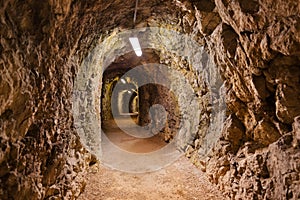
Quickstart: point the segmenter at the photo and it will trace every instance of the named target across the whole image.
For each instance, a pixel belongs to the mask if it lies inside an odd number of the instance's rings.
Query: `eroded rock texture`
[[[213,182],[218,184],[232,199],[298,199],[300,186],[299,177],[299,147],[295,142],[293,146],[291,142],[297,138],[298,122],[293,120],[300,114],[299,108],[300,92],[299,84],[300,78],[299,53],[300,31],[299,26],[300,20],[299,15],[300,11],[299,2],[293,1],[226,1],[216,0],[214,10],[218,13],[221,20],[211,32],[202,27],[210,20],[214,22],[219,19],[214,15],[203,14],[200,4],[197,9],[201,17],[198,21],[201,31],[206,37],[206,44],[214,56],[224,78],[227,90],[226,101],[230,114],[226,121],[222,136],[211,158],[207,158],[206,169]],[[291,128],[294,121],[294,129]]]
[[[300,7],[298,1],[268,0],[263,1],[253,0],[224,0],[156,1],[140,1],[136,27],[157,26],[168,28],[188,34],[205,47],[214,58],[226,85],[226,102],[228,109],[228,116],[220,139],[214,150],[208,158],[202,160],[198,156],[199,141],[195,139],[188,149],[193,162],[201,167],[220,188],[232,199],[298,199],[300,188],[299,121],[300,79]],[[84,185],[84,173],[92,157],[82,147],[73,124],[71,96],[75,77],[79,66],[89,50],[100,40],[119,31],[133,28],[132,19],[135,3],[130,1],[46,1],[30,0],[25,2],[16,0],[0,1],[0,53],[0,129],[1,133],[0,166],[0,199],[72,199],[78,196]],[[189,81],[193,82],[195,74],[188,72]],[[184,66],[177,62],[176,66]],[[203,87],[197,91],[202,93]]]
[[[78,36],[73,39],[71,34],[67,35],[62,27],[65,27],[64,21],[70,10],[70,3],[61,3],[33,1],[22,2],[16,1],[0,1],[1,27],[0,32],[1,38],[0,53],[1,51],[0,66],[0,129],[1,133],[0,174],[0,199],[60,199],[64,198],[71,199],[79,195],[84,186],[83,182],[84,170],[88,165],[91,157],[82,146],[74,130],[71,109],[71,102],[72,84],[76,68],[71,57],[78,45]]]

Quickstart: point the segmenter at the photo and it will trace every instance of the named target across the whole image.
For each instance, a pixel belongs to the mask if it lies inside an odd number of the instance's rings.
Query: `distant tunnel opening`
[[[115,60],[103,73],[101,97],[101,118],[102,128],[109,139],[115,144],[121,148],[130,152],[143,153],[157,150],[161,148],[171,141],[179,128],[180,118],[178,101],[173,93],[170,89],[158,84],[151,83],[140,86],[136,77],[127,76],[126,73],[137,66],[149,63],[155,63],[159,62],[159,55],[152,49],[145,49],[142,57],[137,57],[134,53],[129,53]],[[134,126],[130,125],[129,121],[134,121],[136,126],[143,127],[145,131],[149,132],[148,138],[139,138],[139,133],[134,133],[137,137],[130,135],[133,132],[137,132]],[[145,79],[153,72],[150,68],[148,72],[143,72],[138,76]],[[154,77],[158,79],[168,79],[168,77]],[[131,132],[126,134],[126,130]]]

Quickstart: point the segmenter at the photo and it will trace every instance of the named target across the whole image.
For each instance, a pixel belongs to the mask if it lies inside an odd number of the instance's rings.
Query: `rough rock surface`
[[[299,118],[294,118],[300,115],[300,61],[300,9],[299,2],[292,0],[248,0],[222,0],[158,1],[140,1],[136,27],[160,26],[176,30],[188,34],[204,46],[214,58],[226,85],[226,102],[228,109],[228,118],[225,123],[221,138],[210,156],[203,160],[198,157],[199,140],[195,139],[188,150],[193,162],[201,167],[224,192],[233,199],[300,199],[299,166]],[[96,42],[116,32],[133,27],[132,19],[135,2],[127,1],[46,1],[30,0],[25,2],[16,0],[0,1],[0,53],[0,137],[1,141],[0,158],[0,199],[63,199],[77,198],[84,185],[85,169],[92,158],[82,147],[73,125],[71,97],[75,77],[81,62]]]
[[[299,16],[300,10],[299,3],[294,1],[245,1],[241,0],[235,1],[215,0],[215,8],[205,9],[205,17],[198,17],[198,25],[205,37],[206,43],[210,52],[214,56],[224,78],[227,90],[226,101],[230,115],[226,121],[222,135],[211,156],[199,161],[199,165],[207,172],[213,182],[217,184],[233,199],[298,199],[300,186],[299,177],[299,144],[294,142],[299,129],[296,117],[300,114],[300,90],[299,85],[300,77],[299,52],[300,32],[299,26],[300,20]],[[213,31],[202,28],[209,21],[217,22],[220,16],[219,24],[215,25]],[[204,8],[195,3],[197,13],[201,16]],[[212,5],[212,1],[200,1],[205,4]],[[294,121],[294,129],[291,128]],[[215,16],[216,11],[219,15]]]
[[[70,39],[71,35],[66,35],[63,29],[64,20],[70,9],[70,3],[57,3],[50,1],[29,1],[25,3],[20,1],[0,1],[1,26],[0,33],[1,40],[0,51],[0,138],[1,142],[0,159],[0,199],[73,199],[80,194],[84,186],[84,179],[85,171],[91,159],[91,155],[83,148],[74,129],[71,108],[72,83],[76,68],[69,57],[78,45],[78,38]]]

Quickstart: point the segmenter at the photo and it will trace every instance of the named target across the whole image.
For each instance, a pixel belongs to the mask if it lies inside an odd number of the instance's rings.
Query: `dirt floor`
[[[161,200],[207,200],[220,200],[225,199],[212,183],[211,184],[200,170],[195,168],[184,156],[172,164],[158,171],[140,174],[132,174],[108,169],[101,166],[94,167],[94,171],[89,173],[87,177],[87,183],[86,188],[79,198],[79,200]]]
[[[166,167],[153,172],[141,173],[128,173],[110,169],[98,164],[94,165],[91,169],[86,178],[87,184],[85,190],[78,199],[80,200],[174,200],[215,200],[213,199],[220,200],[225,199],[217,188],[208,181],[204,173],[191,164],[188,159],[182,156],[180,158]],[[162,144],[160,139],[154,137],[146,142],[145,139],[139,139],[126,135],[119,130],[113,122],[108,122],[105,126],[108,137],[119,147],[135,153],[154,150],[164,145]]]

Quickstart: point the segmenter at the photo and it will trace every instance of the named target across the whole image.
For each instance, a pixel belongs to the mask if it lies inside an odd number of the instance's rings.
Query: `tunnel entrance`
[[[133,77],[123,75],[135,67],[147,63],[155,63],[159,62],[159,56],[153,49],[144,49],[143,56],[137,57],[133,51],[116,59],[103,73],[101,97],[101,122],[104,133],[108,138],[112,142],[120,148],[127,151],[137,153],[145,153],[155,151],[163,147],[172,140],[179,127],[180,117],[178,109],[178,103],[174,94],[166,88],[157,84],[148,84],[138,87],[138,81]],[[157,109],[161,107],[167,112],[160,114]],[[145,73],[140,76],[147,76],[147,73],[153,73],[150,71]],[[142,127],[144,129],[137,129],[134,125]],[[148,134],[146,138],[138,136]],[[115,86],[119,81],[119,87]],[[158,77],[166,79],[168,77]]]
[[[108,178],[104,181],[114,184],[124,176],[123,187],[127,192],[129,187],[136,189],[136,181],[142,190],[149,189],[149,184],[143,185],[141,180],[145,179],[149,181],[149,177],[156,173],[152,186],[155,186],[155,192],[149,193],[156,193],[157,189],[157,182],[163,183],[161,188],[165,187],[167,182],[171,182],[170,186],[167,186],[167,193],[172,194],[167,197],[173,199],[183,197],[186,199],[198,198],[200,194],[207,193],[202,191],[203,188],[211,187],[205,179],[202,185],[193,184],[200,180],[204,180],[204,177],[192,166],[178,149],[176,145],[170,145],[173,141],[180,142],[181,147],[187,144],[191,144],[196,137],[200,138],[202,131],[205,133],[206,118],[202,117],[201,125],[198,118],[201,115],[205,117],[207,104],[204,88],[204,83],[202,90],[190,91],[187,83],[188,69],[179,70],[177,65],[168,66],[168,68],[173,69],[172,73],[164,77],[165,73],[156,73],[163,69],[150,63],[161,63],[161,51],[160,54],[151,49],[143,49],[143,56],[138,57],[132,52],[123,55],[114,60],[103,72],[101,82],[101,92],[99,104],[101,116],[101,137],[103,157],[102,158],[103,165],[113,170],[114,174],[103,168],[99,174],[90,176],[95,180],[91,185],[97,185],[98,181],[103,179],[98,177],[109,172]],[[131,76],[129,72],[139,67],[139,65],[144,65],[144,73],[140,73],[139,79],[145,80],[151,74],[154,80],[140,86],[138,78]],[[158,83],[168,82],[171,83],[171,87],[165,87],[164,84],[156,84],[154,79],[164,80]],[[154,134],[146,138],[138,137],[150,132]],[[185,189],[178,190],[178,185],[182,185],[184,180]],[[107,143],[113,143],[118,149],[109,147]],[[202,77],[198,74],[195,80],[200,81]],[[162,106],[166,112],[157,112]],[[160,199],[162,196],[154,196],[150,199]],[[183,194],[188,189],[194,192]],[[135,125],[143,127],[145,129],[137,129]],[[200,108],[197,106],[200,102],[204,108]],[[118,173],[118,178],[114,179],[115,173]],[[175,133],[181,137],[175,139]],[[132,180],[131,173],[134,173],[134,180]],[[101,191],[108,189],[110,187],[104,187]],[[117,199],[123,198],[122,193]],[[148,153],[159,152],[158,154],[150,154]],[[176,186],[173,193],[172,186]],[[140,199],[140,195],[133,199]],[[214,195],[218,196],[216,189]],[[181,71],[177,75],[175,71]],[[111,189],[116,187],[110,185]],[[127,154],[122,153],[126,150]],[[207,62],[204,56],[204,62]],[[122,172],[118,172],[114,169],[116,169]],[[106,138],[111,141],[107,142]],[[166,170],[162,169],[166,166]],[[116,193],[120,194],[119,190]],[[123,150],[118,152],[119,149]]]
[[[217,69],[203,47],[187,35],[179,34],[178,32],[161,28],[147,28],[130,31],[125,31],[115,35],[113,34],[94,48],[85,59],[76,78],[74,90],[74,104],[73,108],[75,125],[83,143],[88,150],[95,153],[104,164],[111,168],[129,172],[146,172],[156,170],[174,161],[188,149],[193,148],[197,157],[204,157],[209,153],[222,129],[222,123],[225,115],[224,102],[221,97],[223,83],[219,78]],[[142,154],[136,155],[126,153],[126,147],[122,148],[111,141],[108,134],[103,133],[115,129],[114,123],[124,132],[138,140],[155,136],[165,145],[166,149],[162,148],[147,155]],[[128,39],[133,36],[138,37],[142,48],[142,56],[138,56],[130,44]],[[151,166],[159,161],[159,165]],[[137,130],[132,130],[133,125]],[[130,163],[125,162],[130,159]]]

